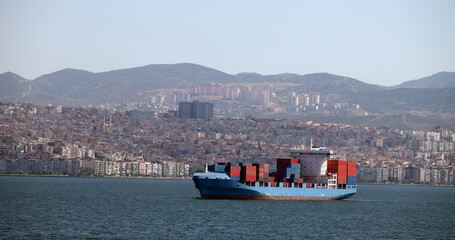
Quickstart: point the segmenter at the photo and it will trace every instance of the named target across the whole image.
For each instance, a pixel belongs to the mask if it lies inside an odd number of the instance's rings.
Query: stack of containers
[[[269,180],[270,182],[274,182],[276,178],[277,179],[278,179],[277,174],[277,169],[270,168],[269,171]]]
[[[347,169],[347,185],[356,185],[356,163],[354,162],[348,162]]]
[[[292,169],[287,170],[289,169],[287,168],[293,168],[291,164],[299,164],[299,159],[277,159],[277,172],[275,175],[275,177],[283,179],[290,178],[291,176],[289,175],[299,173],[300,176],[300,168],[298,172],[297,172]],[[292,165],[295,167],[296,167],[296,165]]]
[[[285,177],[288,182],[298,182],[298,180],[300,177],[300,171],[301,171],[299,163],[290,163],[287,168],[284,169],[283,174],[283,182]]]
[[[256,166],[241,166],[241,181],[256,181]]]
[[[300,170],[301,172],[300,166],[299,159],[277,159],[277,172],[273,175],[271,176],[281,179],[282,182],[303,182],[303,179],[300,178]]]
[[[337,175],[338,184],[347,184],[347,168],[348,166],[347,161],[343,160],[328,160],[327,169],[328,174],[332,174],[336,173]]]
[[[263,164],[253,163],[252,165],[256,167],[256,177],[258,181],[263,182],[268,182],[269,180],[269,173],[270,165],[268,164]]]
[[[232,180],[236,181],[240,181],[241,179],[241,166],[227,165],[226,164],[225,170],[228,175],[229,175]]]

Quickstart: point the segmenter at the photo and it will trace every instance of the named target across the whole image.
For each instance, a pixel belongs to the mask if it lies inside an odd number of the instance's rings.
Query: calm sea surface
[[[70,238],[129,239],[299,239],[307,238],[320,239],[455,239],[455,188],[442,187],[359,185],[357,194],[348,200],[336,201],[253,201],[231,200],[198,200],[199,194],[191,180],[112,179],[94,178],[29,177],[0,176],[0,238],[66,239]]]

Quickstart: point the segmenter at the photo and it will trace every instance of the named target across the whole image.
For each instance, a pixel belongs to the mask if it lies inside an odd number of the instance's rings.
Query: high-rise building
[[[177,95],[177,103],[180,102],[186,101],[190,101],[190,94],[186,92],[178,92]]]
[[[180,118],[192,118],[192,103],[190,102],[181,102],[179,103],[178,116]]]
[[[204,102],[194,101],[192,102],[180,102],[179,105],[179,112],[178,114],[179,118],[185,118],[202,119],[206,119],[213,118],[213,105],[212,103]]]
[[[320,104],[320,95],[316,94],[314,95],[313,96],[313,104]]]
[[[129,111],[126,111],[125,114],[130,117],[140,119],[151,119],[155,117],[155,112],[151,111],[150,111],[133,110]]]

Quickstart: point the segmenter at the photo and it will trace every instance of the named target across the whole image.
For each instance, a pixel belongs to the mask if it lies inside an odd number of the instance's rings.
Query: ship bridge
[[[321,157],[325,157],[325,158],[329,157],[329,158],[333,156],[333,151],[329,150],[291,150],[291,156],[293,157],[306,156]]]

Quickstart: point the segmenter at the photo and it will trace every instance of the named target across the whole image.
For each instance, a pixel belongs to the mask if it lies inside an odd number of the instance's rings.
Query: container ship
[[[214,165],[206,166],[205,171],[199,171],[194,174],[193,179],[196,187],[199,191],[202,199],[237,199],[272,200],[336,200],[345,199],[352,196],[357,192],[356,178],[356,163],[335,159],[332,151],[324,150],[317,148],[313,148],[310,150],[291,150],[291,158],[278,158],[276,162],[276,168],[270,168],[270,164],[259,164],[255,163],[251,164],[218,163]]]

